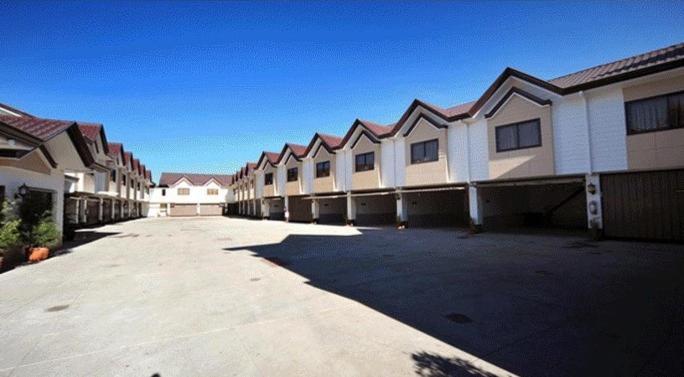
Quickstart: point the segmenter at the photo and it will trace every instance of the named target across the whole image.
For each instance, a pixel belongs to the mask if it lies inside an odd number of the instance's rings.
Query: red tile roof
[[[123,152],[123,145],[120,143],[108,143],[108,146],[110,153],[108,153],[112,156],[117,156],[122,154]]]
[[[30,114],[18,109],[2,103],[0,103],[0,108],[3,108],[10,111],[11,112],[18,114],[21,116],[28,117],[35,117],[34,115]]]
[[[33,117],[17,117],[8,115],[6,116],[0,116],[0,122],[24,132],[41,140],[46,141],[63,132],[73,125],[75,124],[75,122],[59,120],[37,118]]]
[[[100,134],[102,128],[102,124],[90,123],[86,123],[78,122],[79,128],[84,136],[88,139],[92,141],[96,141]]]
[[[289,147],[292,152],[298,157],[299,157],[303,156],[306,150],[306,146],[301,145],[297,144],[287,143],[286,146]]]
[[[191,184],[196,185],[204,185],[212,179],[214,179],[219,182],[223,186],[228,186],[230,183],[231,175],[212,174],[190,173],[176,173],[162,172],[159,183],[160,186],[168,186],[178,181],[183,178],[187,179]]]
[[[370,121],[360,119],[357,121],[363,125],[372,132],[375,136],[380,137],[390,134],[392,131],[394,124],[386,125],[386,126],[375,123]]]
[[[279,155],[277,152],[263,152],[265,156],[271,164],[273,164],[277,163],[277,162]]]
[[[343,139],[342,137],[318,133],[317,135],[319,136],[321,140],[331,148],[335,148],[339,146],[341,143]]]
[[[124,151],[123,158],[124,165],[128,166],[130,163],[132,167],[132,159],[133,157],[131,152]]]
[[[586,69],[577,72],[552,79],[548,81],[552,84],[562,88],[566,88],[589,83],[627,73],[632,72],[667,63],[679,61],[684,61],[684,43],[680,43],[674,45],[644,53]]]

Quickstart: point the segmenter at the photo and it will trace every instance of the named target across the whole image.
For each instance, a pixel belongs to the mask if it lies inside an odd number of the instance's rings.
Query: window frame
[[[219,194],[219,189],[217,188],[207,188],[206,195],[209,196],[218,196]]]
[[[289,182],[296,182],[299,180],[298,171],[298,167],[291,167],[293,168],[288,168],[286,172],[286,181]],[[291,179],[291,172],[294,171],[294,179]]]
[[[416,164],[428,163],[433,162],[439,161],[439,138],[432,139],[413,143],[411,143],[409,147],[410,149],[410,161],[411,165]],[[436,145],[436,150],[435,148],[436,154],[434,159],[417,160],[414,159],[414,146],[423,145],[423,149],[424,153],[422,154],[426,155],[425,151],[428,149],[424,148],[430,143],[434,142]]]
[[[362,172],[371,171],[375,170],[375,153],[376,152],[372,151],[370,152],[362,153],[354,155],[354,172]],[[373,164],[369,166],[371,168],[359,170],[358,158],[362,156],[364,157],[364,166],[368,166],[367,160],[367,156],[370,156],[368,155],[373,156]]]
[[[166,196],[166,190],[164,187],[161,191],[161,196]]]
[[[273,185],[273,172],[269,172],[264,174],[264,185],[267,186]]]
[[[541,125],[541,118],[536,118],[523,121],[500,125],[495,127],[495,145],[497,153],[508,152],[527,149],[542,147],[543,145]],[[538,144],[531,145],[520,147],[520,135],[519,128],[520,126],[534,121],[538,129],[539,140]],[[499,146],[499,130],[511,127],[515,127],[516,133],[516,147],[512,148],[501,149]]]
[[[184,187],[179,187],[181,188],[177,188],[176,191],[177,196],[189,196],[190,194],[190,188]],[[183,193],[181,193],[181,190],[183,190]]]
[[[674,92],[656,95],[648,97],[640,98],[624,102],[625,125],[626,131],[626,135],[634,135],[665,131],[669,130],[680,129],[684,128],[684,126],[673,126],[670,122],[670,118],[671,112],[669,106],[666,110],[667,116],[667,120],[668,128],[658,128],[650,130],[645,130],[641,131],[637,130],[632,130],[630,127],[630,123],[628,115],[629,114],[628,109],[629,105],[634,103],[643,101],[652,100],[663,97],[665,98],[667,104],[667,98],[671,96],[676,96],[684,94],[684,91],[678,91]]]
[[[315,178],[323,178],[330,177],[331,173],[331,163],[330,159],[325,161],[317,162],[315,166]],[[327,165],[327,169],[322,171],[326,172],[327,170],[327,174],[323,175],[319,175],[319,165]]]

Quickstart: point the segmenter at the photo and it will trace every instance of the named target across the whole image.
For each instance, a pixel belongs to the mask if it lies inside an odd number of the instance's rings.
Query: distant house
[[[179,217],[184,216],[203,216],[222,215],[227,203],[232,201],[232,191],[227,190],[232,177],[228,175],[185,173],[171,173],[163,172],[158,185],[151,190],[148,217],[169,216]]]

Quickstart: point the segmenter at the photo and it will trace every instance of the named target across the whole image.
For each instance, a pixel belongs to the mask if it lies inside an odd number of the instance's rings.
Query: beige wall
[[[43,174],[50,174],[50,168],[43,160],[39,155],[40,151],[35,150],[19,159],[0,158],[0,166],[11,167],[27,170]]]
[[[447,181],[447,144],[446,129],[439,129],[433,126],[427,121],[421,118],[409,135],[405,139],[405,162],[406,160],[405,182],[406,186],[428,185],[446,183]],[[411,164],[411,144],[429,140],[438,139],[438,160],[433,162]]]
[[[321,193],[330,192],[334,191],[335,161],[335,155],[328,152],[325,148],[321,146],[313,160],[313,191],[316,193]],[[330,161],[330,176],[326,177],[316,178],[316,164],[324,161]]]
[[[488,120],[489,179],[496,179],[521,178],[528,177],[554,175],[554,165],[553,142],[550,106],[541,107],[514,94],[504,106],[500,108],[496,115]],[[518,122],[530,120],[540,118],[540,124],[542,145],[537,147],[497,153],[496,146],[495,127]]]
[[[637,170],[644,169],[658,169],[684,167],[684,129],[673,129],[626,136],[627,142],[628,168]],[[623,89],[624,99],[628,101],[676,92],[684,90],[684,74],[680,76],[629,87]]]
[[[291,182],[287,182],[287,172],[286,176],[285,194],[289,196],[294,195],[300,195],[301,191],[300,190],[300,183],[302,179],[302,171],[301,164],[294,157],[290,157],[286,165],[286,173],[289,168],[298,167],[298,180]]]
[[[380,145],[372,142],[364,135],[362,135],[352,151],[352,190],[357,190],[374,189],[380,187]],[[374,170],[362,172],[355,172],[355,156],[359,154],[367,153],[370,152],[374,152],[375,154],[374,158],[375,166]]]

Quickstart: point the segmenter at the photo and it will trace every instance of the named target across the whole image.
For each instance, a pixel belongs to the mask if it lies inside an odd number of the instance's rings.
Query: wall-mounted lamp
[[[597,201],[591,201],[589,204],[589,211],[591,215],[597,215],[598,213],[598,204],[595,202]]]
[[[29,191],[29,189],[27,185],[26,184],[22,184],[22,185],[18,187],[17,192],[15,196],[17,198],[23,198],[28,195]]]
[[[589,183],[586,188],[587,188],[587,192],[588,192],[593,195],[594,194],[597,192],[596,187],[593,183]]]

